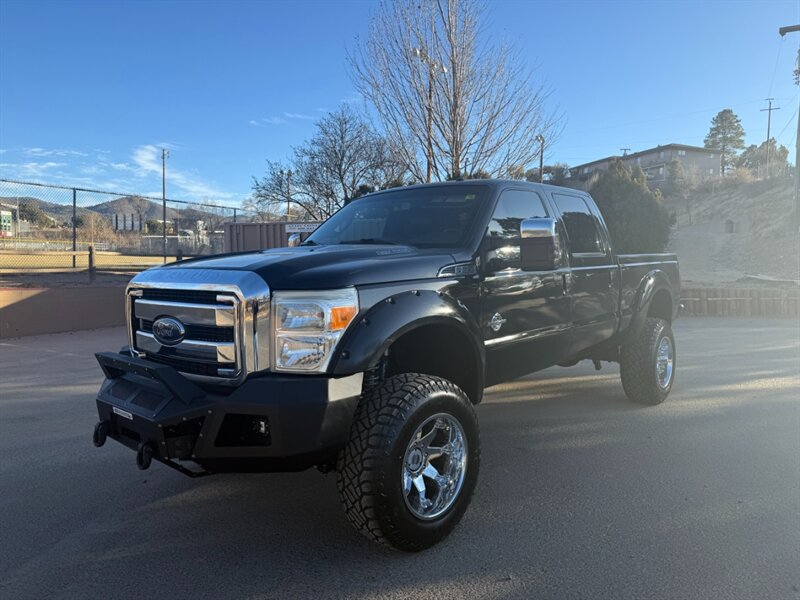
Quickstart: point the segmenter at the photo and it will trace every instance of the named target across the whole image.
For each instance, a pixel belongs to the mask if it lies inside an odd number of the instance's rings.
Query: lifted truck
[[[257,472],[307,469],[335,470],[340,498],[350,522],[368,538],[408,551],[423,550],[444,538],[463,516],[477,482],[480,460],[480,441],[475,410],[486,387],[557,364],[569,366],[583,359],[620,362],[622,386],[631,401],[652,406],[665,400],[675,380],[675,343],[670,326],[679,309],[678,262],[673,254],[623,255],[614,253],[603,218],[589,194],[569,189],[514,181],[467,181],[405,187],[372,194],[351,202],[325,222],[302,244],[292,238],[289,248],[188,260],[151,269],[136,276],[127,287],[128,347],[96,355],[106,377],[96,399],[99,416],[93,442],[99,447],[110,437],[134,450],[138,467],[146,470],[154,459],[192,477],[223,472]]]

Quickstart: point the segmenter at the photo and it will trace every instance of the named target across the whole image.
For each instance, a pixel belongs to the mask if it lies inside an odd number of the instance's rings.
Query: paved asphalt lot
[[[338,505],[334,476],[316,473],[217,476],[193,481],[157,463],[146,473],[136,470],[133,453],[112,441],[96,450],[89,439],[96,416],[92,397],[101,377],[91,353],[121,346],[124,330],[112,329],[0,341],[0,595],[4,598],[421,598],[646,598],[779,599],[800,597],[800,330],[797,321],[684,318],[677,323],[679,370],[671,397],[659,408],[638,408],[625,401],[614,365],[595,373],[590,364],[554,369],[492,389],[479,409],[483,443],[482,471],[473,503],[455,534],[434,549],[411,556],[373,546],[351,529]]]

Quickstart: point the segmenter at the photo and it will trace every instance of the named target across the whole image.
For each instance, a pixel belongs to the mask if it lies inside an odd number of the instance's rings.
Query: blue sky
[[[345,53],[368,26],[372,2],[141,1],[137,2],[2,0],[0,12],[0,177],[160,195],[160,146],[169,147],[169,197],[237,204],[250,193],[250,176],[262,174],[265,159],[281,159],[312,134],[315,120],[344,101],[363,106],[347,76]],[[772,131],[781,143],[793,148],[800,88],[791,80],[800,34],[778,35],[777,27],[800,23],[800,1],[755,2],[488,2],[487,42],[511,42],[552,91],[551,106],[566,116],[562,138],[547,150],[546,161],[573,165],[620,152],[624,146],[635,151],[670,142],[701,145],[714,113],[729,106],[741,117],[749,143],[760,143],[766,135],[765,97],[776,97]]]

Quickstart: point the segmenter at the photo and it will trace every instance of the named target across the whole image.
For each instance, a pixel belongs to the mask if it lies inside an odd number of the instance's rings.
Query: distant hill
[[[72,208],[71,204],[67,205],[54,203],[31,197],[16,197],[0,197],[0,202],[7,211],[10,207],[13,211],[19,202],[19,204],[37,207],[59,224],[71,222],[72,214]],[[79,216],[89,214],[89,210],[78,206],[75,213]]]
[[[117,214],[121,220],[123,215],[136,215],[136,220],[146,221],[151,219],[162,220],[162,206],[160,202],[148,200],[137,196],[123,196],[98,204],[87,206],[80,206],[80,196],[76,210],[77,217],[85,216],[94,213],[110,221]],[[55,203],[31,197],[0,197],[0,203],[13,210],[17,203],[31,205],[37,207],[59,224],[70,223],[72,216],[72,205]],[[183,208],[172,208],[168,201],[167,210],[167,220],[172,221],[177,220],[188,222],[199,220],[214,221],[220,220],[221,216],[211,211],[199,210],[190,206]],[[225,211],[228,216],[232,216],[232,211]]]

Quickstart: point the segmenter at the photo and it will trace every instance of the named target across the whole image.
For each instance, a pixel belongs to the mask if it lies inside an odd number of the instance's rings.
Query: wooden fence
[[[681,292],[681,301],[684,307],[683,313],[688,315],[709,316],[767,316],[796,317],[800,316],[800,287],[787,289],[783,288],[764,288],[712,287],[684,287]]]

